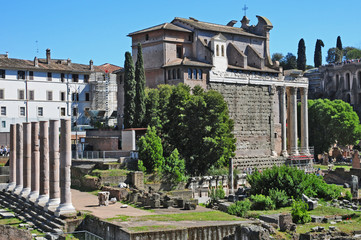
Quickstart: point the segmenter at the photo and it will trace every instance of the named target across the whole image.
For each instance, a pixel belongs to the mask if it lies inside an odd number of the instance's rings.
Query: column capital
[[[300,91],[301,95],[307,95],[308,93],[308,88],[300,88]]]
[[[297,93],[297,87],[289,87],[289,91],[291,95],[296,95]]]

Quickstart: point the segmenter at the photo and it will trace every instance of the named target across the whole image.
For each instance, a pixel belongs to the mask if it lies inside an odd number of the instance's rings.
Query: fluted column
[[[15,189],[16,185],[16,126],[15,124],[11,124],[10,127],[10,154],[9,158],[10,164],[10,177],[9,175],[10,180],[6,190],[8,191],[12,191]]]
[[[59,206],[60,200],[59,176],[59,120],[50,120],[49,139],[49,200],[46,205],[45,208],[46,211],[50,210],[53,211]]]
[[[306,88],[302,88],[300,89],[301,91],[301,153],[305,155],[310,155],[309,149],[309,145],[308,124],[308,89]]]
[[[39,136],[40,140],[40,181],[39,196],[35,203],[38,205],[44,205],[48,202],[49,198],[49,132],[48,130],[49,126],[48,121],[40,121],[40,132]]]
[[[39,151],[39,123],[37,122],[32,122],[31,125],[31,192],[28,198],[31,201],[36,201],[39,195],[40,175]]]
[[[280,90],[280,96],[281,114],[281,130],[282,148],[282,156],[286,157],[288,156],[287,147],[286,122],[287,111],[286,104],[286,94],[285,87],[281,87]]]
[[[76,211],[72,204],[71,193],[71,159],[71,119],[61,119],[61,129],[60,150],[61,148],[60,155],[60,182],[61,200],[60,204],[55,213],[56,216],[67,214],[75,214]]]
[[[20,196],[26,198],[28,197],[31,191],[31,124],[27,122],[24,122],[23,125],[23,185],[23,189],[21,192]]]
[[[16,186],[14,190],[14,193],[19,195],[21,192],[23,188],[23,128],[22,124],[16,124],[16,167],[17,165],[16,172]],[[10,149],[11,152],[13,152],[13,149]]]
[[[289,123],[290,127],[290,141],[291,155],[299,155],[298,147],[297,142],[297,96],[297,88],[293,87],[291,87],[289,91],[290,91],[290,119]]]

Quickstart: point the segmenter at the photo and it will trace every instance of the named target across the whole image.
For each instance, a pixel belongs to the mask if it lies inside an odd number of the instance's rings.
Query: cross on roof
[[[244,16],[246,16],[246,12],[248,9],[248,7],[246,5],[245,3],[244,8],[241,9],[244,10]]]

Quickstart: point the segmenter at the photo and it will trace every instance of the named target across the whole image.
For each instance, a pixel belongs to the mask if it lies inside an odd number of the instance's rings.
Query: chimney
[[[50,53],[50,49],[48,49],[50,48],[46,49],[46,58],[47,64],[50,64],[51,58]]]
[[[71,61],[68,57],[67,61],[67,65],[70,66],[71,66]]]
[[[37,67],[38,67],[38,58],[36,56],[34,59],[34,66]]]
[[[8,52],[6,52],[6,58],[8,58],[9,54],[8,56]]]
[[[92,72],[94,69],[93,64],[93,60],[90,60],[89,63],[89,67]]]

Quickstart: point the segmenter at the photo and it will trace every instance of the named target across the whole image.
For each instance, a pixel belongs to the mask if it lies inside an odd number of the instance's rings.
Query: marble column
[[[29,196],[28,197],[29,200],[35,202],[39,196],[40,174],[39,152],[39,123],[37,122],[32,122],[31,125],[31,192]]]
[[[15,189],[16,185],[16,126],[15,124],[11,124],[10,127],[10,154],[9,158],[10,164],[10,177],[9,175],[10,180],[6,190],[8,191],[12,191]]]
[[[305,155],[310,155],[308,142],[309,144],[308,124],[308,89],[306,88],[302,88],[300,89],[301,93],[301,153]]]
[[[19,195],[23,188],[23,128],[22,124],[16,124],[16,168],[16,186],[13,192]],[[15,150],[11,149],[10,149],[12,153]]]
[[[282,156],[287,157],[288,157],[287,146],[286,124],[287,109],[286,106],[286,94],[285,87],[281,87],[280,90],[280,95],[281,119],[281,130],[282,148]]]
[[[20,194],[21,197],[27,198],[29,195],[31,191],[31,123],[25,122],[23,124],[23,189]]]
[[[60,158],[60,180],[61,200],[60,204],[55,213],[56,216],[71,214],[75,214],[76,211],[72,204],[71,193],[71,159],[72,161],[71,154],[71,119],[61,119],[61,132],[60,147],[61,151]]]
[[[44,205],[48,202],[49,198],[49,139],[49,129],[48,131],[49,126],[48,121],[40,121],[40,136],[39,134],[40,142],[40,183],[39,196],[37,200],[36,201],[36,205]]]
[[[59,206],[60,200],[59,176],[59,120],[50,120],[49,137],[49,201],[46,203],[45,208],[46,211],[50,210],[53,211]]]
[[[297,139],[298,134],[297,131],[297,88],[293,87],[291,87],[290,90],[290,119],[289,123],[290,127],[290,143],[291,155],[299,155]]]

